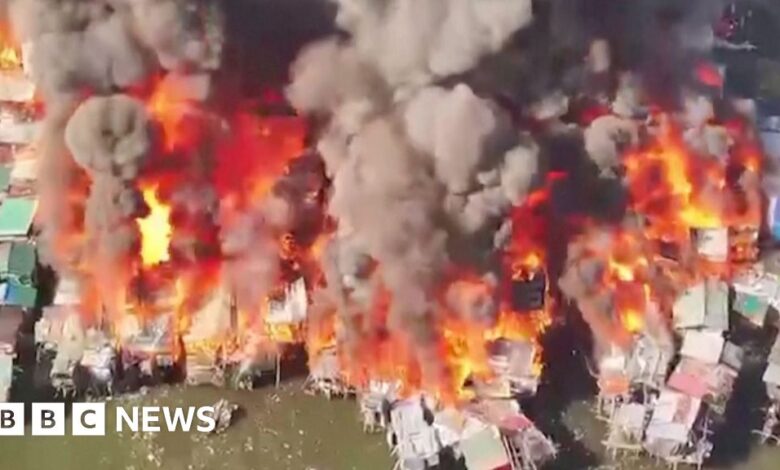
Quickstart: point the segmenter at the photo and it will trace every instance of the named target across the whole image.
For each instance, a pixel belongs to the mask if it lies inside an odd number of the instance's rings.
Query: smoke
[[[222,277],[242,310],[259,311],[269,290],[285,275],[278,262],[280,238],[289,232],[311,244],[330,217],[337,226],[321,258],[326,287],[315,293],[315,313],[337,310],[345,327],[343,341],[356,352],[363,343],[392,337],[407,341],[429,378],[441,378],[442,321],[451,317],[488,323],[496,320],[499,270],[496,249],[514,233],[528,229],[507,223],[509,212],[523,203],[547,170],[560,165],[570,147],[591,160],[603,176],[619,177],[625,150],[645,143],[641,121],[650,102],[685,113],[685,143],[700,152],[722,157],[732,145],[726,132],[709,125],[715,111],[709,99],[697,93],[691,66],[708,56],[713,40],[710,26],[725,2],[660,0],[335,0],[337,34],[303,48],[290,70],[289,102],[316,124],[316,148],[324,167],[284,172],[302,149],[280,151],[282,144],[257,145],[257,123],[226,116],[216,104],[225,45],[225,25],[220,2],[205,0],[12,0],[9,13],[21,42],[30,46],[31,74],[42,91],[48,109],[41,144],[41,229],[48,260],[61,270],[87,266],[112,296],[129,274],[111,272],[113,264],[133,265],[140,241],[134,221],[145,212],[138,187],[152,181],[160,198],[173,209],[172,259],[181,271],[209,271],[218,260]],[[572,243],[560,287],[564,295],[576,301],[600,341],[614,341],[616,327],[603,313],[614,308],[613,293],[597,289],[617,242],[611,230],[595,230]],[[758,185],[748,174],[740,184],[744,190]],[[571,192],[593,201],[586,187]]]
[[[512,229],[504,222],[511,208],[522,203],[548,163],[540,160],[556,148],[553,143],[564,137],[576,140],[604,176],[619,177],[624,151],[641,143],[639,122],[647,99],[682,110],[684,92],[693,84],[689,66],[706,57],[713,42],[711,25],[721,11],[722,2],[646,0],[634,2],[574,1],[471,1],[339,0],[336,22],[346,36],[323,40],[305,48],[291,68],[292,80],[286,94],[298,111],[317,117],[323,123],[317,145],[333,184],[328,210],[339,226],[333,254],[325,260],[329,302],[337,304],[347,327],[362,330],[369,324],[410,340],[421,357],[429,357],[436,344],[442,317],[452,313],[469,318],[494,318],[496,308],[482,296],[475,299],[459,296],[450,273],[466,270],[490,276],[495,247]],[[610,305],[609,295],[586,296],[587,279],[578,281],[574,263],[560,283],[564,294],[577,300],[597,336],[605,339],[615,335],[596,314]],[[606,109],[582,131],[566,124],[590,101]],[[375,321],[371,299],[381,287],[390,292],[390,314],[386,323]],[[587,272],[598,269],[599,257],[609,254],[607,247],[582,261]],[[372,269],[360,269],[343,259],[369,259]],[[347,332],[346,337],[359,341],[366,331]],[[529,119],[540,126],[520,130]],[[452,305],[442,308],[441,291]]]
[[[528,192],[537,169],[537,146],[514,127],[510,116],[501,107],[461,83],[451,87],[436,86],[437,81],[472,69],[484,55],[498,51],[515,32],[530,23],[530,2],[500,1],[480,3],[465,1],[396,1],[340,1],[337,22],[350,36],[347,40],[327,39],[306,48],[292,67],[292,82],[287,91],[289,99],[299,111],[319,116],[326,121],[317,145],[333,183],[327,212],[338,222],[338,231],[323,261],[330,301],[337,306],[346,329],[344,333],[348,348],[387,332],[413,344],[414,355],[429,380],[438,380],[445,371],[437,356],[440,323],[448,309],[441,305],[439,294],[448,291],[452,269],[464,254],[451,251],[464,239],[475,239],[481,231],[490,231]],[[495,319],[496,307],[487,299],[460,299],[454,294],[447,294],[450,309],[467,318]],[[391,299],[386,323],[374,306],[386,290]]]
[[[123,95],[114,95],[109,97],[92,97],[80,105],[70,119],[65,129],[65,141],[77,164],[87,172],[91,180],[90,195],[86,202],[85,215],[86,246],[90,247],[87,263],[98,284],[102,284],[102,304],[113,314],[120,312],[124,304],[116,304],[110,297],[128,285],[132,267],[136,264],[139,246],[139,234],[135,219],[143,213],[144,206],[142,197],[134,182],[153,149],[151,125],[143,103]]]
[[[111,311],[120,308],[139,251],[139,238],[135,218],[144,215],[145,205],[139,192],[139,179],[148,168],[145,163],[159,147],[156,117],[148,115],[145,104],[130,97],[146,94],[145,90],[163,70],[174,70],[181,78],[215,70],[219,65],[222,47],[221,16],[217,3],[197,0],[130,1],[126,0],[11,0],[7,6],[15,34],[25,50],[28,72],[40,91],[47,108],[39,141],[40,157],[39,193],[41,210],[35,223],[41,231],[40,243],[42,259],[61,272],[78,271],[95,285],[83,287],[85,291],[99,292],[104,307]]]
[[[14,0],[9,1],[9,15],[18,39],[25,45],[31,67],[30,74],[42,92],[47,106],[46,120],[42,137],[40,193],[43,216],[38,220],[49,261],[62,270],[71,265],[69,254],[74,251],[57,248],[63,246],[75,247],[65,241],[81,230],[79,221],[69,215],[80,211],[78,198],[67,197],[68,193],[79,192],[78,180],[63,144],[63,134],[69,115],[85,93],[109,94],[119,89],[142,84],[160,67],[181,69],[214,68],[219,56],[218,27],[211,27],[207,36],[203,10],[215,17],[218,11],[213,2],[168,0],[157,1]]]
[[[614,115],[607,115],[596,119],[584,130],[585,148],[588,154],[604,175],[613,175],[622,163],[621,158],[625,150],[638,144],[638,126],[635,121]]]
[[[351,35],[354,46],[362,58],[370,60],[392,88],[397,90],[409,87],[415,87],[442,78],[458,74],[472,69],[484,55],[498,51],[514,33],[530,23],[532,16],[531,1],[504,1],[474,2],[467,0],[439,0],[422,3],[411,0],[336,0],[339,8],[336,20],[337,25]]]

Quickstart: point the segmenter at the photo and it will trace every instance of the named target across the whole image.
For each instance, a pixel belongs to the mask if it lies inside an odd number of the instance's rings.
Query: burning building
[[[36,257],[18,237],[26,236],[37,209],[38,258],[58,272],[57,295],[35,327],[41,354],[52,356],[52,378],[61,388],[78,390],[79,371],[109,390],[129,376],[168,380],[183,372],[186,383],[251,386],[257,376],[272,372],[278,384],[284,356],[295,345],[305,343],[312,388],[327,395],[358,395],[367,429],[386,429],[404,467],[436,464],[443,449],[454,450],[469,468],[533,468],[554,457],[557,449],[516,404],[538,393],[544,371],[542,339],[548,330],[574,324],[559,307],[573,305],[589,329],[602,413],[610,422],[609,445],[667,458],[703,460],[709,452],[709,425],[723,413],[742,365],[743,345],[730,338],[736,312],[754,328],[764,328],[777,296],[777,277],[762,265],[763,193],[770,178],[749,106],[728,96],[711,55],[720,2],[640,0],[622,8],[593,0],[334,1],[336,33],[305,46],[292,64],[286,88],[265,93],[260,101],[289,102],[295,112],[263,116],[254,99],[230,91],[234,47],[224,2],[197,0],[75,1],[13,0],[9,12],[33,82],[3,76],[2,92],[25,102],[40,95],[46,109],[34,150],[36,165],[18,162],[18,185],[0,205],[0,239],[14,239],[7,252],[9,297],[29,299]],[[0,136],[17,146],[29,141],[29,126],[2,122]],[[38,201],[31,199],[22,182],[37,178]]]

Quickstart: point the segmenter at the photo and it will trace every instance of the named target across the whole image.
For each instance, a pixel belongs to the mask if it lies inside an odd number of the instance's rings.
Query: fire
[[[161,80],[157,82],[151,95],[147,101],[147,109],[159,124],[162,130],[165,150],[169,152],[173,151],[185,143],[187,138],[186,130],[183,124],[183,116],[186,110],[187,101],[184,95],[168,82]]]
[[[659,238],[671,236],[679,240],[687,237],[691,228],[709,228],[721,226],[723,219],[720,208],[701,200],[692,181],[705,177],[710,181],[716,181],[717,186],[723,188],[725,175],[715,162],[696,166],[693,157],[685,148],[672,128],[663,129],[650,148],[629,153],[624,160],[632,207],[638,213],[647,217],[652,236]]]
[[[622,324],[626,331],[632,334],[638,333],[642,331],[644,327],[644,316],[638,311],[630,308],[623,311],[621,316]]]
[[[170,216],[171,208],[159,200],[157,196],[157,187],[154,186],[143,189],[143,196],[145,201],[149,208],[149,213],[146,217],[137,220],[138,225],[141,232],[142,240],[141,252],[142,262],[145,267],[157,265],[170,259],[169,248],[172,232],[172,228],[170,224]]]
[[[270,340],[275,343],[295,343],[299,342],[301,337],[300,328],[298,325],[284,324],[272,324],[267,326],[267,333]]]
[[[4,46],[0,46],[0,70],[15,70],[20,68],[22,64],[20,57],[15,48],[3,45]]]
[[[0,70],[18,70],[22,68],[22,61],[18,46],[17,45],[8,31],[8,26],[0,24]]]
[[[317,321],[311,321],[307,324],[306,335],[306,347],[307,353],[310,359],[316,357],[324,350],[336,346],[337,343],[336,336],[337,325],[336,312],[332,312]]]
[[[730,142],[727,156],[702,154],[685,144],[682,134],[669,116],[660,115],[660,124],[651,136],[649,145],[629,152],[624,159],[631,209],[646,218],[646,228],[649,239],[684,242],[689,238],[691,229],[729,227],[742,224],[756,226],[760,223],[761,215],[760,189],[758,185],[761,157],[760,151],[743,123],[731,122],[719,127]],[[704,132],[700,129],[693,130],[697,132]]]
[[[218,163],[215,173],[215,184],[224,200],[231,197],[239,208],[261,201],[269,195],[276,181],[285,174],[291,162],[301,155],[306,147],[304,143],[307,130],[305,121],[298,117],[269,117],[257,116],[248,112],[239,112],[231,121],[231,131],[229,136],[218,149]]]

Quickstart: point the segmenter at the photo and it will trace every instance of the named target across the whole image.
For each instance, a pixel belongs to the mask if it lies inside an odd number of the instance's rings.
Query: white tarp
[[[704,321],[706,301],[705,300],[705,286],[702,282],[686,289],[673,305],[673,310],[674,326],[677,328],[695,328],[701,326]]]
[[[37,179],[39,163],[39,161],[34,154],[36,151],[32,146],[28,146],[21,152],[31,152],[33,158],[19,158],[15,157],[14,163],[11,172],[11,179],[12,183],[15,181],[33,181]]]
[[[728,329],[728,285],[716,279],[708,279],[707,281],[688,288],[677,300],[673,306],[674,326],[679,329],[705,327],[709,329],[722,331]]]
[[[724,347],[725,341],[721,332],[711,331],[687,331],[683,340],[683,345],[680,352],[681,355],[696,359],[707,364],[716,364],[720,359]]]
[[[35,122],[16,122],[9,119],[0,119],[0,142],[8,144],[29,144],[34,141],[38,133],[39,128],[39,124]]]
[[[35,94],[35,86],[33,82],[26,77],[21,72],[5,71],[0,74],[0,101],[23,103],[31,102],[34,98]]]

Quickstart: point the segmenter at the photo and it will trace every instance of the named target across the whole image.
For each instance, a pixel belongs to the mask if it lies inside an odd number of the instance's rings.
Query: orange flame
[[[0,24],[0,70],[20,70],[23,65],[18,45],[10,33],[6,24]]]
[[[146,217],[137,220],[138,225],[141,232],[142,240],[141,252],[142,262],[145,267],[157,265],[170,259],[169,248],[172,232],[172,228],[169,220],[171,208],[159,200],[156,193],[157,188],[153,186],[143,189],[143,196],[145,201],[149,208],[149,213]]]
[[[152,93],[147,102],[147,108],[150,113],[160,125],[162,129],[164,146],[166,151],[172,151],[184,144],[188,136],[184,127],[183,116],[187,108],[187,100],[185,96],[167,81],[163,80],[159,80],[156,84]]]
[[[761,215],[760,190],[757,182],[760,169],[761,155],[754,138],[741,122],[728,123],[722,128],[732,143],[726,161],[714,155],[701,155],[686,147],[680,133],[668,115],[659,115],[660,126],[649,147],[631,151],[624,157],[624,162],[632,209],[647,218],[647,234],[650,239],[683,242],[688,239],[692,228],[707,228],[726,227],[741,224],[756,226],[760,223]],[[747,188],[736,189],[727,180],[727,169],[740,171],[744,178],[753,181]]]
[[[629,153],[624,160],[633,207],[635,211],[648,217],[650,225],[651,237],[658,238],[671,235],[677,240],[687,238],[691,228],[709,228],[722,226],[723,219],[719,207],[714,207],[697,197],[694,173],[705,174],[710,181],[716,181],[719,188],[724,186],[725,172],[715,163],[700,163],[701,168],[694,167],[693,158],[680,142],[673,129],[670,127],[662,131],[652,147],[645,150]]]

